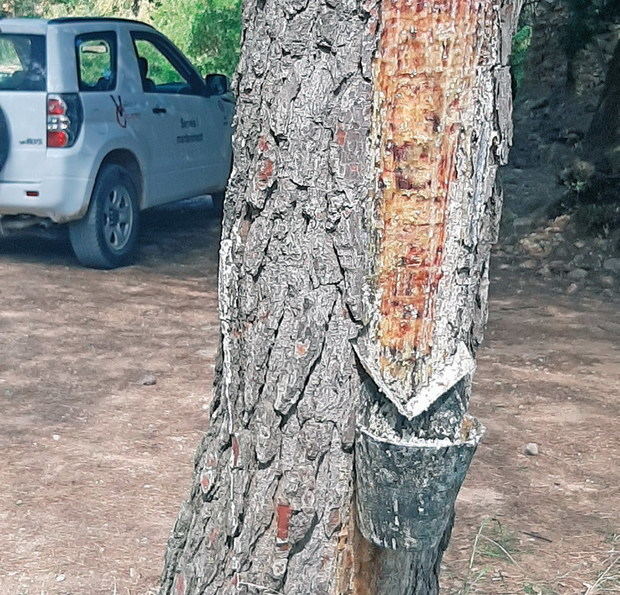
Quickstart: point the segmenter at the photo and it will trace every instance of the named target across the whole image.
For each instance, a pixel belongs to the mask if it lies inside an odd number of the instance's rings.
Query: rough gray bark
[[[220,257],[220,310],[222,322],[222,355],[209,428],[195,456],[195,482],[170,538],[162,583],[163,594],[228,593],[436,593],[439,563],[450,534],[452,514],[445,525],[444,536],[423,551],[374,547],[355,527],[353,465],[356,429],[369,424],[388,428],[393,440],[459,440],[469,397],[473,356],[485,322],[489,251],[497,229],[502,196],[493,190],[497,165],[505,160],[510,139],[510,78],[507,67],[511,33],[521,3],[468,0],[246,0],[242,56],[235,85],[238,98],[235,164],[225,210]],[[428,201],[427,219],[398,229],[398,199],[406,201],[423,171],[441,181],[411,200]],[[400,129],[398,163],[387,161],[391,133],[410,115],[412,126]],[[410,259],[390,247],[398,237],[418,255]],[[388,287],[396,287],[392,306],[380,302]],[[439,77],[444,58],[449,61],[448,73]],[[409,81],[398,91],[389,81]],[[383,461],[366,457],[366,464],[381,466]],[[430,42],[415,45],[416,35]]]

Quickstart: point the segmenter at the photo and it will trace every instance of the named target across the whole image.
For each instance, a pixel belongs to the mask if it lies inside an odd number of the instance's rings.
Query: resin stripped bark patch
[[[492,22],[492,3],[475,0],[390,0],[382,6],[382,25],[375,67],[376,90],[374,112],[378,169],[376,225],[378,257],[374,273],[375,311],[371,313],[366,336],[356,346],[360,358],[377,384],[410,417],[420,413],[463,376],[473,371],[473,361],[462,339],[460,320],[452,320],[451,328],[438,325],[438,305],[443,299],[456,304],[449,317],[458,319],[458,309],[464,309],[468,296],[453,289],[461,283],[458,277],[467,267],[467,254],[459,240],[470,221],[451,221],[451,213],[468,210],[476,183],[468,177],[467,164],[459,162],[459,154],[471,151],[476,107],[472,92],[480,83],[481,64],[488,64],[489,52],[483,41]]]
[[[380,161],[382,196],[379,217],[383,225],[380,252],[379,284],[381,291],[381,319],[379,325],[379,337],[383,345],[412,356],[428,354],[432,346],[434,323],[434,304],[440,279],[446,228],[447,207],[450,185],[455,177],[455,153],[461,128],[463,94],[472,88],[475,69],[475,27],[478,16],[479,0],[443,0],[411,2],[397,0],[384,4],[384,25],[380,42],[380,57],[377,63],[377,83],[381,98],[379,112],[381,120]]]
[[[428,354],[432,344],[434,304],[441,272],[449,186],[455,175],[454,158],[459,131],[461,92],[471,86],[474,59],[471,39],[477,13],[475,0],[455,1],[444,0],[432,2],[388,2],[385,7],[385,24],[381,37],[381,56],[378,62],[378,86],[382,97],[380,167],[383,192],[380,217],[383,224],[380,258],[381,317],[379,335],[382,344],[400,352]],[[455,70],[464,74],[458,87],[449,85],[449,81],[455,79]]]

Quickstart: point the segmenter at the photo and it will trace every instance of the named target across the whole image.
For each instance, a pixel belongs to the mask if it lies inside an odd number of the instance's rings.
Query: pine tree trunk
[[[495,188],[496,167],[506,159],[511,136],[511,88],[508,59],[520,1],[464,0],[246,0],[242,55],[236,82],[238,100],[234,171],[226,201],[220,257],[219,299],[222,324],[222,355],[209,428],[196,454],[194,487],[178,518],[167,551],[161,593],[180,595],[201,593],[372,594],[437,593],[439,562],[450,536],[454,500],[481,431],[466,415],[475,348],[480,342],[486,314],[489,251],[497,230],[502,195]]]

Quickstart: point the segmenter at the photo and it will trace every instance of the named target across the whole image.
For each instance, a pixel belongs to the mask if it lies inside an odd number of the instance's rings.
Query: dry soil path
[[[208,205],[196,202],[152,212],[146,217],[141,261],[135,266],[112,273],[79,269],[64,241],[0,240],[0,591],[0,595],[97,594],[145,594],[157,583],[165,542],[189,483],[193,450],[206,425],[218,331],[215,294],[218,229]],[[530,278],[530,274],[510,265],[496,268],[486,346],[481,350],[473,409],[489,429],[460,498],[455,536],[445,561],[445,593],[556,593],[581,594],[610,566],[603,580],[620,574],[611,564],[618,545],[618,396],[620,381],[620,318],[618,304],[594,293],[565,296],[562,284]],[[541,454],[530,458],[521,452],[526,442],[538,442]],[[148,373],[157,377],[155,386],[140,384]]]

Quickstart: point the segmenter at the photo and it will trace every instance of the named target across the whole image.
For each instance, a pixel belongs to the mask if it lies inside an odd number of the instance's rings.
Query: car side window
[[[76,45],[79,89],[84,92],[103,91],[115,90],[117,74],[117,42],[115,33],[110,31],[84,34],[76,37]]]
[[[139,69],[144,93],[192,94],[196,92],[196,82],[192,72],[187,69],[171,47],[163,40],[151,35],[139,32],[133,32],[132,35],[137,56]]]

